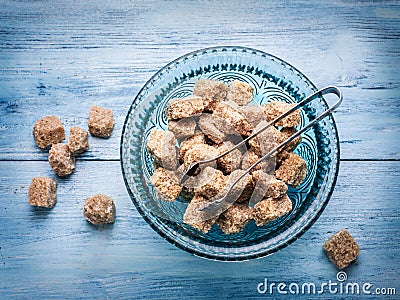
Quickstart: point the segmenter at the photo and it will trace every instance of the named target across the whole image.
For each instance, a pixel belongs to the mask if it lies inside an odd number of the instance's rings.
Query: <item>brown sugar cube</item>
[[[253,131],[253,127],[245,118],[245,117],[240,114],[237,109],[230,105],[224,102],[222,102],[218,104],[214,110],[213,115],[225,120],[228,123],[233,126],[238,133],[244,136],[250,136]]]
[[[257,226],[263,226],[268,223],[284,215],[292,210],[292,203],[288,196],[286,195],[278,199],[267,198],[257,203],[254,207],[252,212],[252,216]]]
[[[156,189],[158,195],[162,200],[170,202],[175,201],[178,197],[182,190],[182,187],[178,183],[178,178],[174,172],[161,167],[156,169],[150,179],[151,183],[153,184]]]
[[[97,225],[110,223],[114,223],[116,214],[116,210],[115,205],[112,198],[106,195],[101,194],[97,194],[87,198],[84,204],[84,216],[86,220],[93,224]]]
[[[220,170],[226,175],[229,174],[235,170],[240,168],[241,161],[242,159],[242,155],[239,149],[238,149],[233,150],[233,151],[218,159],[217,160],[217,165]],[[226,142],[216,147],[218,148],[219,154],[225,153],[225,152],[234,147],[233,143],[229,141]]]
[[[276,199],[280,198],[285,195],[288,189],[287,185],[282,181],[277,179],[272,175],[266,173],[260,170],[258,170],[252,173],[252,179],[254,187],[254,193],[257,194],[258,199],[267,198],[271,198]]]
[[[254,127],[255,127],[262,121],[263,121],[267,120],[267,117],[264,111],[263,107],[262,107],[258,105],[254,105],[250,106],[241,106],[238,108],[238,112],[245,117],[246,120]]]
[[[68,146],[71,152],[75,154],[79,154],[84,152],[88,150],[89,148],[88,136],[88,132],[85,130],[81,128],[74,126],[70,128],[70,133],[68,142]]]
[[[217,127],[215,123],[217,118],[214,116],[210,114],[202,114],[199,118],[199,126],[202,132],[212,141],[217,145],[223,143],[223,142],[226,138],[226,134],[218,128]]]
[[[285,140],[285,138],[280,131],[275,128],[274,126],[270,126],[255,137],[249,140],[249,144],[258,156],[262,156],[266,154]],[[260,130],[269,123],[265,121],[262,121],[255,127],[253,133],[254,133]]]
[[[185,167],[187,167],[191,164],[192,164],[201,160],[210,159],[215,157],[218,156],[219,152],[215,147],[205,144],[194,144],[192,148],[187,151],[184,156],[184,163]],[[212,165],[212,163],[209,164]]]
[[[247,174],[239,181],[239,182],[234,185],[230,194],[231,197],[233,197],[232,201],[228,201],[232,203],[236,201],[237,203],[244,202],[250,199],[254,189],[254,187],[252,183],[252,179],[251,175]],[[228,182],[226,186],[228,188],[246,171],[242,170],[234,170],[229,176]]]
[[[273,120],[290,109],[291,108],[295,106],[295,104],[290,104],[283,102],[279,101],[275,101],[273,102],[267,103],[262,106],[265,108],[265,112],[269,121]],[[297,110],[292,113],[286,117],[275,123],[275,126],[290,127],[294,127],[299,125],[301,119],[299,110]]]
[[[172,132],[154,128],[150,133],[147,140],[146,148],[152,156],[156,165],[161,166],[167,169],[171,170],[175,170],[177,166],[177,147],[176,149],[177,140]]]
[[[174,133],[175,137],[178,139],[183,139],[193,135],[195,133],[196,125],[197,127],[196,121],[192,118],[183,118],[185,119],[177,120],[173,120],[169,121],[168,126],[168,130]]]
[[[191,185],[194,183],[194,192],[199,195],[207,199],[210,199],[218,194],[225,189],[227,180],[226,178],[220,170],[215,169],[211,167],[205,167],[196,178],[193,178]]]
[[[199,96],[203,99],[204,109],[211,112],[215,109],[216,104],[226,99],[228,89],[227,85],[222,82],[215,80],[205,79],[201,79],[196,82],[193,92],[194,96]]]
[[[243,230],[243,229],[252,218],[252,209],[246,204],[233,204],[224,212],[220,215],[216,222],[219,227],[224,234],[234,234],[239,232]]]
[[[65,131],[61,121],[58,117],[54,116],[47,116],[36,121],[33,127],[33,133],[36,143],[39,147],[43,149],[53,144],[59,143],[61,141],[65,139]]]
[[[203,112],[204,108],[203,101],[201,97],[197,96],[189,96],[184,98],[177,98],[173,99],[169,102],[167,108],[166,106],[165,114],[168,120],[173,120],[185,118],[193,116],[199,116]]]
[[[243,82],[239,80],[235,80],[230,83],[228,90],[227,99],[228,100],[233,101],[236,103],[241,106],[247,105],[248,103],[252,101],[253,97],[253,92],[254,90],[252,86],[247,83]]]
[[[57,185],[55,180],[47,177],[37,177],[33,178],[29,188],[28,199],[29,204],[33,206],[45,207],[50,208],[54,207],[57,199],[56,194]]]
[[[297,146],[301,143],[303,137],[299,136],[287,144],[284,148],[285,151],[291,152],[295,150]],[[289,138],[298,131],[296,130],[298,129],[291,127],[286,127],[281,130],[281,135],[282,133],[283,140],[285,140]]]
[[[275,176],[287,184],[291,185],[295,187],[299,186],[306,176],[307,166],[305,160],[296,154],[292,153],[289,153],[286,159],[283,160],[280,167],[275,171]]]
[[[69,175],[74,172],[75,168],[75,159],[67,144],[61,143],[53,144],[50,150],[48,159],[49,163],[52,168],[56,173],[60,177]]]
[[[190,149],[196,144],[206,144],[205,136],[204,134],[200,132],[196,132],[194,135],[189,137],[184,141],[180,144],[179,151],[179,159],[182,163],[183,162],[186,152]]]
[[[114,119],[112,110],[110,109],[94,105],[90,109],[88,122],[88,126],[90,134],[97,137],[104,138],[109,138],[112,133],[114,125]]]
[[[332,262],[333,262],[338,269],[342,269],[349,265],[353,261],[356,259],[360,252],[360,248],[354,239],[347,230],[344,229],[339,231],[327,240],[323,246],[323,249]]]
[[[183,218],[183,222],[187,224],[204,233],[207,233],[218,218],[217,216],[210,218],[206,212],[200,210],[207,206],[210,202],[206,199],[199,195],[195,195],[188,205],[184,214]]]
[[[242,160],[241,167],[243,170],[247,170],[247,169],[261,158],[261,156],[257,155],[255,151],[251,148],[243,154]],[[250,174],[257,170],[261,170],[265,172],[267,172],[271,169],[275,169],[275,157],[271,156],[254,167],[251,169]]]

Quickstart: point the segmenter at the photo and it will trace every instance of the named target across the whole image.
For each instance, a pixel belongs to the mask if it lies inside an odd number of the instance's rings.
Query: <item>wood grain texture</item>
[[[0,188],[2,195],[0,205],[0,224],[4,225],[0,233],[0,294],[4,299],[9,297],[26,298],[28,292],[31,297],[92,298],[113,299],[117,298],[144,299],[177,298],[188,299],[211,298],[232,298],[257,297],[257,284],[266,278],[276,282],[310,282],[320,283],[330,279],[335,281],[337,271],[321,250],[324,241],[337,230],[347,228],[356,239],[362,249],[356,264],[346,269],[350,281],[369,282],[375,287],[399,287],[400,272],[398,267],[400,262],[399,251],[400,238],[398,231],[400,224],[400,197],[400,162],[342,162],[337,187],[326,209],[310,230],[290,246],[266,258],[238,263],[227,263],[211,261],[196,257],[174,247],[155,233],[140,216],[133,206],[124,186],[119,170],[119,162],[78,161],[76,173],[66,179],[56,178],[58,185],[58,202],[51,211],[36,210],[27,204],[27,190],[32,177],[40,175],[55,176],[46,162],[0,162]],[[106,193],[114,198],[117,209],[117,218],[114,225],[102,227],[92,226],[84,220],[82,213],[84,198],[95,193]],[[5,170],[13,170],[11,174]]]
[[[369,282],[375,287],[395,287],[400,292],[399,252],[400,236],[400,71],[400,5],[398,1],[239,1],[164,1],[158,0],[122,1],[54,1],[2,0],[0,7],[0,299],[56,298],[61,299],[91,298],[104,299],[212,299],[277,298],[278,294],[261,296],[257,292],[257,284],[266,278],[273,282],[298,283],[335,281],[337,271],[321,250],[322,243],[337,230],[347,227],[362,249],[357,263],[346,269],[349,282]],[[119,160],[119,141],[125,116],[135,96],[147,80],[158,70],[173,59],[197,49],[216,45],[234,45],[252,47],[280,57],[299,69],[318,87],[337,84],[344,92],[344,102],[335,114],[341,142],[341,165],[337,185],[328,206],[313,227],[292,245],[266,258],[238,263],[222,263],[195,257],[171,245],[152,230],[134,208],[123,184]],[[32,135],[33,122],[44,115],[58,115],[66,128],[76,125],[86,128],[89,109],[93,103],[113,109],[116,121],[113,135],[107,140],[90,137],[90,150],[78,158],[76,173],[65,179],[57,179],[46,160],[48,154],[35,146]],[[84,198],[96,193],[104,193],[114,197],[117,208],[117,219],[114,225],[95,227],[86,222],[82,215]],[[51,211],[33,209],[27,202],[27,192],[31,179],[36,176],[50,176],[58,181],[58,203]]]
[[[335,1],[328,3],[321,1],[299,1],[289,4],[278,1],[229,1],[229,5],[223,1],[121,1],[117,2],[95,1],[80,3],[73,1],[2,1],[0,12],[0,137],[0,159],[45,159],[45,155],[35,147],[31,137],[32,126],[37,118],[50,114],[59,115],[66,126],[77,125],[87,128],[87,118],[90,104],[98,104],[112,108],[116,116],[116,128],[108,144],[101,144],[95,139],[91,140],[94,147],[84,156],[89,159],[117,159],[120,134],[125,115],[139,89],[159,69],[172,60],[190,51],[209,46],[222,45],[237,45],[253,47],[281,57],[301,70],[319,87],[332,84],[342,87],[345,101],[336,114],[342,148],[342,157],[346,159],[399,159],[400,121],[400,74],[397,70],[400,60],[398,53],[400,23],[398,2]]]

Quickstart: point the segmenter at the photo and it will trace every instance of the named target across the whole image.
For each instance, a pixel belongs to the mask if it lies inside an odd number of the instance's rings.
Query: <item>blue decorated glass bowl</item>
[[[303,234],[317,219],[327,204],[336,182],[339,164],[339,143],[336,125],[331,115],[323,120],[302,136],[302,142],[295,151],[307,161],[307,176],[299,188],[289,188],[288,194],[293,204],[293,210],[282,217],[261,227],[257,227],[252,220],[241,233],[225,235],[215,224],[206,235],[181,222],[187,203],[179,199],[172,203],[159,200],[149,179],[154,170],[151,158],[145,148],[147,137],[153,127],[167,129],[167,121],[164,111],[169,99],[191,95],[196,81],[201,78],[217,79],[226,82],[238,79],[253,85],[255,93],[255,101],[260,104],[274,100],[284,101],[290,103],[298,102],[317,90],[313,83],[293,66],[274,56],[257,50],[241,47],[215,47],[196,51],[183,56],[171,62],[155,74],[142,88],[133,102],[126,117],[122,133],[120,149],[122,173],[129,194],[138,211],[154,230],[173,244],[189,252],[202,257],[219,260],[232,261],[246,260],[266,256],[290,244]],[[326,102],[321,96],[303,108],[301,114],[302,118],[300,127],[328,108]]]

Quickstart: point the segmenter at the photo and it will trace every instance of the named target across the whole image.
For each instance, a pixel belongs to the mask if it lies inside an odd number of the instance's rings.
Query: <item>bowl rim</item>
[[[215,50],[234,49],[245,51],[249,51],[261,54],[274,59],[285,64],[303,76],[306,81],[308,81],[313,89],[317,90],[317,88],[311,80],[293,65],[278,57],[269,53],[249,47],[239,46],[216,46],[203,48],[186,53],[171,61],[167,64],[163,66],[146,81],[137,93],[129,108],[125,118],[121,133],[120,144],[120,164],[125,185],[132,202],[143,219],[149,224],[151,228],[170,243],[187,252],[196,256],[216,261],[230,261],[236,262],[262,258],[270,255],[290,245],[302,236],[318,219],[326,207],[332,195],[337,182],[340,163],[340,143],[336,122],[331,114],[331,125],[333,126],[336,143],[336,164],[334,165],[335,171],[330,189],[329,189],[325,199],[320,208],[298,232],[284,242],[264,252],[251,253],[237,256],[226,256],[224,257],[205,253],[186,247],[170,237],[156,226],[143,210],[138,203],[136,197],[130,188],[127,180],[122,157],[123,153],[123,142],[127,124],[131,113],[139,97],[147,86],[154,80],[166,69],[170,66],[180,61],[186,57],[201,53]],[[326,104],[326,100],[322,97],[323,100]]]

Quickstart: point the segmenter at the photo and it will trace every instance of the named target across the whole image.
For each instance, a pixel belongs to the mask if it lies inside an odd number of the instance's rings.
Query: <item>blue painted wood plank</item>
[[[398,233],[400,222],[400,193],[398,186],[400,178],[400,162],[342,162],[337,186],[327,208],[311,229],[292,245],[266,258],[238,263],[227,263],[211,261],[193,256],[168,243],[152,230],[136,211],[125,189],[120,173],[120,162],[78,161],[76,173],[66,179],[56,178],[58,183],[58,204],[48,212],[34,210],[27,204],[27,189],[31,178],[38,175],[55,176],[46,162],[0,162],[0,188],[2,195],[0,202],[0,224],[4,224],[0,233],[0,298],[25,298],[28,292],[31,297],[80,298],[181,298],[188,299],[211,298],[238,298],[264,296],[257,293],[257,284],[267,278],[272,282],[322,282],[336,279],[337,270],[329,261],[321,249],[323,242],[338,229],[347,228],[356,239],[362,249],[356,264],[346,269],[349,281],[370,282],[375,287],[394,287],[400,290],[399,253],[400,237]],[[117,209],[117,217],[114,225],[101,228],[88,224],[81,215],[85,197],[95,193],[106,193],[114,198]]]

